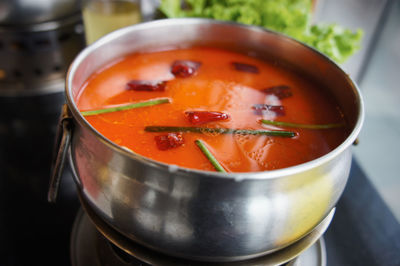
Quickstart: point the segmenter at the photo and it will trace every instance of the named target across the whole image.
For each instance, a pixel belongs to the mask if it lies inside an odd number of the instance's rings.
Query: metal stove
[[[71,61],[84,48],[84,39],[78,1],[72,0],[51,0],[37,1],[15,0],[1,0],[0,5],[0,178],[0,235],[0,265],[5,266],[46,265],[62,265],[65,256],[59,243],[68,242],[70,228],[60,228],[60,225],[71,223],[79,203],[76,197],[75,188],[69,170],[65,171],[63,188],[60,192],[62,199],[57,206],[50,205],[46,198],[56,129],[61,107],[64,102],[64,81],[67,68]],[[54,264],[55,258],[62,261]],[[43,250],[48,250],[47,254],[43,255]],[[59,249],[50,250],[58,245]]]
[[[0,96],[22,96],[55,92],[62,92],[64,88],[65,73],[69,65],[84,46],[83,29],[81,20],[80,7],[77,1],[39,1],[30,3],[22,0],[0,2],[1,11],[0,16],[0,55],[2,59],[0,63]]]
[[[5,167],[5,171],[8,178],[22,187],[28,187],[34,198],[44,200],[48,183],[48,175],[50,171],[53,146],[58,119],[64,99],[64,83],[67,69],[74,57],[85,47],[79,1],[71,0],[61,0],[32,1],[14,0],[0,2],[0,146],[0,158]]]

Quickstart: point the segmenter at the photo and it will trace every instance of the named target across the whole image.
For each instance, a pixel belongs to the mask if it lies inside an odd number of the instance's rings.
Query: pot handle
[[[55,147],[55,156],[53,156],[52,168],[50,181],[48,193],[48,201],[52,203],[56,202],[58,191],[65,163],[66,156],[70,145],[72,133],[72,117],[68,108],[67,104],[64,104],[62,108],[62,112],[59,119]]]

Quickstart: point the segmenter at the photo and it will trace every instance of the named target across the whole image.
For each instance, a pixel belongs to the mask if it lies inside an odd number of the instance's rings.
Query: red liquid
[[[191,168],[214,171],[213,167],[193,141],[200,139],[204,141],[209,149],[224,168],[231,172],[246,172],[278,169],[303,163],[324,155],[339,145],[348,136],[345,128],[318,130],[287,128],[262,125],[258,122],[261,118],[265,119],[305,124],[318,124],[343,123],[343,117],[336,103],[319,88],[294,73],[271,64],[251,57],[223,50],[208,48],[193,48],[187,49],[138,54],[133,54],[94,74],[87,82],[77,100],[78,107],[81,111],[105,108],[110,105],[142,101],[162,97],[169,97],[173,103],[85,117],[90,124],[108,139],[137,153],[149,158],[166,163]],[[185,115],[186,111],[212,111],[226,113],[230,119],[206,123],[201,127],[218,127],[242,129],[261,129],[294,131],[298,135],[293,138],[226,134],[222,135],[183,133],[184,145],[160,151],[154,137],[168,133],[152,133],[143,131],[145,126],[193,126]],[[177,60],[189,60],[201,63],[194,75],[186,77],[175,77],[171,72],[171,65]],[[141,91],[127,90],[126,85],[130,80],[167,81],[164,91]],[[276,106],[284,106],[284,116],[278,116],[272,112],[255,113],[253,108],[254,104],[266,104]],[[289,86],[292,96],[281,99],[273,95],[262,92],[266,88],[283,85]],[[239,62],[257,67],[258,73],[239,71],[232,67],[232,62]]]

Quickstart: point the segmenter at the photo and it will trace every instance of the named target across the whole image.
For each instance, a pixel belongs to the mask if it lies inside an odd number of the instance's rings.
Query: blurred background
[[[364,30],[364,36],[362,42],[362,48],[342,66],[357,83],[361,90],[365,103],[365,120],[363,128],[359,137],[360,143],[353,149],[355,157],[368,177],[373,183],[400,222],[400,161],[397,154],[400,149],[400,85],[400,1],[396,0],[323,0],[318,5],[316,16],[317,21],[335,22],[353,29],[360,28]]]

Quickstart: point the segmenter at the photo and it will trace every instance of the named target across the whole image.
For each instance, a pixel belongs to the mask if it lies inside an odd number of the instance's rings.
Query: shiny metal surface
[[[80,0],[43,0],[37,1],[15,0],[0,0],[0,25],[24,25],[44,22],[47,21],[59,19],[80,11]]]
[[[288,262],[286,266],[303,266],[301,265],[308,266],[326,266],[327,264],[327,258],[325,241],[323,237],[321,237],[318,242],[309,248],[298,257],[294,260],[290,262]]]
[[[146,265],[179,266],[201,266],[205,263],[201,261],[191,261],[165,255],[146,248],[131,241],[117,232],[98,217],[87,205],[81,197],[81,203],[83,207],[78,213],[75,220],[71,236],[71,260],[73,266],[96,265],[139,265],[139,263]],[[323,236],[334,216],[335,208],[310,234],[293,244],[279,251],[267,255],[252,259],[234,262],[207,262],[207,265],[214,266],[275,266],[282,265],[286,263],[291,266],[326,266],[326,253]],[[117,253],[115,247],[121,251]],[[125,256],[121,258],[121,254]]]
[[[139,243],[156,250],[175,256],[198,260],[219,261],[229,261],[260,256],[288,246],[306,235],[328,215],[340,197],[347,182],[351,161],[351,146],[360,131],[363,120],[363,103],[358,88],[346,74],[334,63],[314,50],[292,39],[263,29],[230,23],[199,19],[173,19],[141,24],[119,30],[104,37],[81,52],[71,65],[67,77],[66,90],[67,102],[74,120],[74,126],[71,148],[71,161],[81,185],[80,189],[84,197],[99,216],[124,235]],[[128,53],[190,46],[204,45],[224,48],[273,61],[277,64],[289,67],[318,83],[336,98],[353,129],[346,140],[337,148],[324,156],[304,164],[279,170],[250,173],[232,173],[228,174],[187,169],[160,163],[123,149],[106,139],[90,126],[79,112],[74,101],[86,79],[100,67]]]

